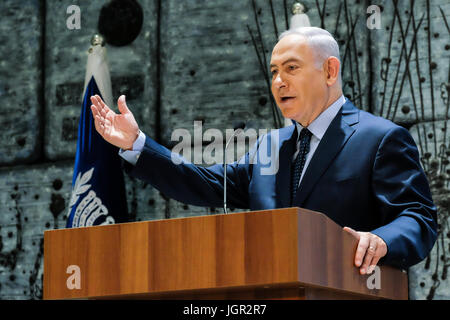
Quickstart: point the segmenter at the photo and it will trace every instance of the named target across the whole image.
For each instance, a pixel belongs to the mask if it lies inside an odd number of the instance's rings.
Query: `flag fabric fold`
[[[84,93],[78,132],[77,148],[72,183],[72,192],[69,204],[69,209],[66,228],[81,227],[126,222],[128,216],[124,178],[120,158],[118,154],[118,148],[105,141],[95,130],[94,121],[90,108],[91,104],[90,97],[97,94],[111,107],[112,100],[110,75],[106,61],[105,47],[95,46],[89,50]]]

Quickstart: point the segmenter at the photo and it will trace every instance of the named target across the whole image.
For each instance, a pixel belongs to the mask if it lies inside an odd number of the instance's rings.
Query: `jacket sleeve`
[[[169,150],[156,142],[152,138],[147,137],[141,154],[135,166],[128,163],[124,163],[124,168],[127,173],[134,177],[144,180],[169,197],[181,202],[192,205],[200,206],[219,207],[223,207],[224,175],[224,171],[223,164],[216,164],[209,167],[205,167],[197,166],[187,161],[179,155]],[[249,157],[247,153],[240,161],[227,165],[227,203],[228,207],[248,209],[248,187],[250,179],[250,163],[245,159]]]
[[[381,215],[383,226],[372,231],[384,240],[388,248],[387,255],[379,262],[405,269],[423,260],[430,252],[437,238],[437,211],[433,202],[427,178],[420,164],[418,151],[413,139],[408,131],[401,127],[395,127],[386,133],[379,146],[373,168],[372,186]]]

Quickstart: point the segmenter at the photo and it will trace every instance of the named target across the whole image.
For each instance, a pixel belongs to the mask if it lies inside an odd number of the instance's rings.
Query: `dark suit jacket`
[[[388,253],[380,262],[403,268],[416,264],[427,256],[434,245],[437,235],[436,208],[433,203],[427,179],[421,167],[417,148],[411,136],[407,130],[385,119],[360,110],[347,100],[330,125],[315,152],[304,175],[295,199],[291,205],[290,192],[291,167],[297,135],[295,125],[273,131],[257,140],[256,146],[239,161],[227,166],[227,200],[230,207],[258,210],[296,206],[322,212],[341,226],[348,226],[358,231],[369,231],[381,237],[387,243]],[[126,165],[126,169],[131,175],[143,179],[168,196],[184,203],[200,206],[223,207],[223,165],[218,164],[206,168],[187,163],[176,165],[171,161],[171,152],[148,137],[136,166]],[[274,163],[265,165],[256,160],[263,146],[269,146],[272,158],[279,166],[275,175],[264,172]]]

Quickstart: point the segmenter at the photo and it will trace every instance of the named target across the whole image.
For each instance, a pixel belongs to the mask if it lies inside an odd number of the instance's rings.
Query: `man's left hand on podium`
[[[354,236],[358,240],[358,244],[354,260],[355,266],[360,268],[360,274],[371,274],[373,271],[379,260],[387,254],[387,246],[383,239],[376,235],[372,233],[368,232],[359,232],[347,227],[342,228],[347,232]]]

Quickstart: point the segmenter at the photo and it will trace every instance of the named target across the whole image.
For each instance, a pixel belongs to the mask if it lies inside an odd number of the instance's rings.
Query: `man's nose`
[[[275,88],[279,89],[286,86],[286,84],[284,80],[281,75],[281,73],[278,73],[273,81],[273,83],[275,87]]]

